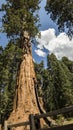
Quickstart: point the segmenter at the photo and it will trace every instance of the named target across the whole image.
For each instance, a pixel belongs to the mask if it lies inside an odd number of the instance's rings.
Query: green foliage
[[[50,16],[52,20],[56,22],[60,31],[64,31],[66,28],[67,33],[71,36],[73,36],[73,1],[71,0],[47,0],[45,9],[46,9],[47,12],[50,13]]]
[[[0,66],[0,113],[1,117],[0,118],[2,124],[6,118],[7,119],[8,118],[11,111],[12,111],[13,105],[13,101],[15,92],[16,80],[17,73],[20,60],[21,60],[21,51],[17,45],[12,43],[13,42],[9,42],[9,43],[4,50],[0,48],[0,59],[1,57]]]
[[[73,73],[73,61],[70,61],[67,57],[63,57],[62,60],[62,61],[68,68],[71,73]]]
[[[36,65],[36,72],[37,80],[39,79],[40,84],[42,87],[42,95],[44,103],[44,108],[45,106],[46,111],[50,111],[61,108],[66,106],[73,105],[73,79],[72,66],[73,62],[71,61],[66,58],[62,58],[62,61],[57,60],[56,56],[54,54],[48,55],[47,59],[48,67],[48,68],[45,69],[38,65]],[[41,77],[43,81],[43,86],[41,82],[41,81]]]
[[[3,71],[2,72],[3,68],[3,57],[2,52],[3,54],[3,49],[0,45],[0,123],[1,121],[1,113],[4,111],[1,109],[2,105],[2,98],[1,100],[2,96],[2,81],[3,81],[2,77]]]
[[[53,81],[54,87],[54,92],[55,98],[54,96],[55,101],[54,101],[56,109],[57,108],[59,108],[60,106],[60,108],[65,106],[73,104],[73,98],[72,94],[73,96],[71,85],[71,80],[70,82],[71,77],[71,73],[70,72],[66,66],[67,65],[63,64],[60,60],[59,62],[56,57],[52,54],[49,56],[49,61],[51,69],[51,73]]]
[[[65,120],[63,115],[59,114],[61,115],[57,115],[56,123],[59,125],[63,125],[64,121]]]
[[[50,111],[54,109],[54,101],[53,88],[54,87],[53,84],[52,78],[49,71],[47,70],[49,69],[45,69],[43,72],[43,87],[42,88],[43,92],[43,96],[44,106],[46,110],[46,111]]]
[[[5,11],[6,12],[3,17],[2,20],[3,25],[4,29],[4,32],[6,32],[8,37],[16,38],[17,36],[20,37],[20,36],[23,31],[27,31],[29,34],[29,35],[33,37],[38,31],[37,25],[36,24],[39,20],[38,14],[36,12],[39,8],[39,6],[40,0],[36,0],[35,2],[32,0],[29,1],[25,0],[6,0],[6,3],[2,5],[2,11]]]
[[[37,80],[39,85],[41,85],[43,83],[42,79],[43,81],[42,76],[44,68],[44,64],[42,60],[41,63],[38,64],[34,62],[34,66],[36,74]]]

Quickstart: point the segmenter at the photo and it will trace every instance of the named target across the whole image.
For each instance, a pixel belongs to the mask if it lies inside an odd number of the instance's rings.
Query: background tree
[[[43,74],[44,66],[44,62],[42,60],[41,63],[37,64],[39,63],[34,62],[34,66],[36,74],[37,79],[39,86],[42,86],[43,82]]]
[[[48,112],[55,109],[54,102],[54,96],[53,89],[54,87],[52,78],[49,70],[48,69],[44,69],[43,74],[43,84],[42,89],[43,95],[42,93],[44,104],[44,108],[45,106],[46,111],[48,111]]]
[[[53,54],[52,53],[49,57],[49,54],[47,58],[49,67],[48,66],[48,71],[50,71],[51,76],[53,85],[52,96],[53,94],[53,98],[54,102],[53,100],[54,104],[54,109],[58,109],[58,103],[59,99],[58,101],[59,91],[60,91],[59,88],[58,76],[59,74],[59,65],[58,60],[57,60],[55,55]]]
[[[53,98],[54,100],[53,95],[52,89],[53,87],[52,79],[50,73],[47,68],[45,70],[43,61],[40,62],[42,63],[37,64],[39,63],[34,63],[35,70],[36,74],[36,76],[38,83],[38,92],[39,96],[41,96],[43,100],[44,104],[44,109],[45,107],[46,111],[49,111],[54,109],[54,103]]]
[[[71,90],[73,93],[73,61],[69,60],[67,57],[63,57],[62,60],[63,64],[65,65],[67,69],[66,70],[66,74],[68,78],[71,83]]]
[[[34,63],[34,67],[37,81],[37,92],[39,97],[43,97],[42,86],[43,88],[43,76],[44,66],[44,62],[42,60],[39,64],[35,62]]]
[[[53,80],[54,88],[54,94],[55,98],[54,96],[55,102],[54,100],[55,106],[55,107],[59,107],[57,108],[61,107],[60,108],[68,105],[73,104],[73,100],[72,102],[73,98],[72,93],[71,83],[71,79],[70,81],[71,77],[71,74],[67,67],[64,65],[66,64],[64,64],[60,61],[58,61],[56,57],[52,54],[49,56],[49,62],[51,67],[51,71]]]
[[[3,49],[1,45],[0,47],[0,124],[2,121],[2,112],[3,114],[2,105],[2,96],[3,84],[2,86],[3,79],[2,74],[3,76]]]
[[[56,22],[60,31],[64,31],[65,30],[72,38],[73,34],[73,1],[71,0],[47,0],[45,10],[46,8],[46,10],[50,15],[51,19]]]
[[[69,60],[67,57],[63,57],[62,60],[62,61],[68,68],[71,73],[73,73],[73,61]]]
[[[73,81],[72,64],[72,60],[71,62],[68,58],[64,57],[59,61],[54,54],[50,54],[52,55],[48,55],[47,60],[47,69],[43,68],[42,63],[38,64],[35,63],[35,68],[36,76],[40,86],[43,86],[41,87],[42,91],[42,95],[41,95],[43,99],[44,103],[44,108],[45,106],[46,111],[49,111],[61,108],[67,106],[72,105],[73,103]],[[43,80],[43,84],[42,85],[41,79]]]
[[[0,98],[1,96],[0,101],[0,105],[1,103],[0,107],[1,123],[3,123],[4,119],[7,119],[8,118],[11,111],[12,111],[13,105],[13,100],[15,92],[16,80],[17,73],[18,69],[19,62],[21,59],[20,60],[21,55],[21,51],[16,44],[14,44],[11,42],[9,42],[9,43],[4,49],[0,48],[1,49],[3,50],[0,50],[0,60],[1,58],[0,65]]]

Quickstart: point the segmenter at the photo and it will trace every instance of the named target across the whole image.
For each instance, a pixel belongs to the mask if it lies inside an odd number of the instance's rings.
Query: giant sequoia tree
[[[56,22],[59,28],[59,30],[64,31],[65,28],[67,32],[70,36],[73,36],[73,1],[71,0],[47,0],[46,7],[45,8],[48,13],[50,13],[50,16],[52,20]]]
[[[18,66],[17,80],[17,84],[15,88],[16,91],[15,96],[13,111],[11,114],[9,119],[8,120],[8,121],[16,123],[24,120],[28,120],[28,115],[31,113],[35,113],[39,112],[36,101],[36,98],[34,89],[35,79],[35,75],[32,58],[31,49],[31,43],[30,38],[33,38],[36,34],[38,31],[37,24],[36,24],[39,20],[39,18],[36,11],[39,9],[39,4],[40,0],[36,0],[35,2],[32,0],[26,1],[28,0],[6,0],[6,3],[2,5],[2,11],[4,11],[5,12],[3,17],[2,19],[3,27],[3,31],[7,33],[7,37],[9,37],[11,41],[10,42],[17,45],[17,47],[15,47],[15,51],[14,50],[11,54],[12,50],[9,54],[9,50],[7,53],[10,57],[14,55],[13,62],[11,59],[11,65],[9,69],[10,69],[9,73],[10,77],[8,88],[10,92],[13,85],[14,87],[14,82],[12,85],[12,73],[16,73],[15,72],[15,71],[13,72],[13,69],[16,64],[12,64],[15,63],[16,63],[16,57],[18,53],[17,54],[14,53],[17,52],[17,48],[19,47],[18,52],[21,50],[21,60],[17,62],[19,62],[20,63]],[[9,101],[10,103],[11,97],[12,99],[11,94],[9,99],[8,103]],[[13,74],[13,78],[15,78],[14,76]],[[11,93],[13,93],[12,91]]]

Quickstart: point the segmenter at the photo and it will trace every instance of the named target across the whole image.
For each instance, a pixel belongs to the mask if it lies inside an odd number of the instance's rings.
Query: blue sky
[[[41,8],[40,9],[39,13],[40,17],[40,21],[41,25],[40,30],[47,30],[49,28],[55,28],[57,30],[55,31],[59,31],[57,29],[57,25],[51,20],[49,15],[47,15],[47,13],[44,8],[46,4],[46,0],[42,0],[41,4],[40,5]]]
[[[2,45],[4,47],[8,42],[8,40],[5,33],[4,34],[0,33],[0,45]],[[5,1],[6,0],[0,0],[0,8],[1,6]],[[3,13],[1,11],[0,14],[0,18],[2,18]],[[1,25],[2,25],[0,21],[0,27],[1,29]]]

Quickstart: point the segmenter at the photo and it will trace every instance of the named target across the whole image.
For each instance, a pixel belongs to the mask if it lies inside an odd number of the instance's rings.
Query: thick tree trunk
[[[22,61],[19,68],[17,79],[16,94],[15,93],[14,103],[13,110],[8,120],[9,123],[14,124],[16,123],[28,121],[29,114],[35,114],[39,113],[39,109],[38,108],[36,99],[34,86],[35,84],[36,79],[34,69],[32,56],[30,42],[30,38],[27,32],[24,32],[24,36],[22,40],[23,40],[23,46],[22,44],[23,54]],[[27,128],[20,127],[18,128],[18,127],[14,129],[16,130],[20,130],[21,128],[21,130],[25,129],[26,130]]]

